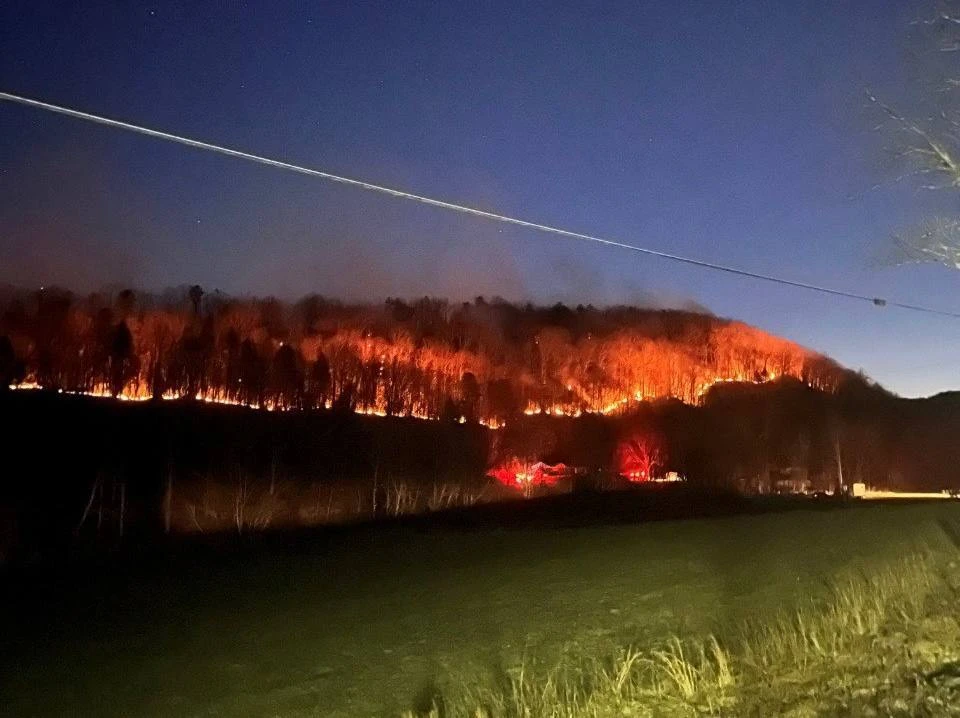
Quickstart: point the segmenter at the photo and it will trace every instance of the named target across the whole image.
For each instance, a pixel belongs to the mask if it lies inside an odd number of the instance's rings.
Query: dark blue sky
[[[840,1],[482,3],[322,2],[45,3],[11,0],[0,5],[0,88],[342,174],[698,258],[960,311],[959,274],[937,266],[876,269],[870,258],[891,232],[956,199],[889,185],[874,191],[881,154],[862,95],[866,85],[894,97],[903,93],[903,36],[918,2]],[[155,288],[194,282],[236,293],[295,295],[313,291],[350,298],[431,295],[465,298],[483,294],[540,301],[698,303],[719,314],[739,318],[827,353],[907,396],[960,387],[960,323],[814,295],[493,224],[7,104],[0,104],[0,282],[61,284],[82,290],[113,282]]]

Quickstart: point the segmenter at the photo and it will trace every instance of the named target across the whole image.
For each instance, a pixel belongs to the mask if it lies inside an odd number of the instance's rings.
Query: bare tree
[[[889,149],[900,169],[894,181],[911,181],[924,191],[960,191],[960,0],[943,0],[930,11],[910,24],[910,32],[914,49],[910,56],[910,68],[913,75],[905,105],[910,111],[902,111],[869,90],[866,97],[881,117],[877,129],[889,136]],[[960,214],[952,216],[935,216],[893,236],[883,261],[894,264],[933,262],[960,270]]]
[[[192,285],[187,292],[193,308],[194,317],[199,317],[201,313],[201,303],[204,295],[204,291],[200,285]]]

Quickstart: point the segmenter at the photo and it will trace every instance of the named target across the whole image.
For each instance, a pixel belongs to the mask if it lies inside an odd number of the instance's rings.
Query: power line
[[[466,206],[294,164],[106,117],[5,92],[0,92],[0,99],[11,102],[106,126],[129,131],[164,140],[330,181],[465,214],[570,238],[622,249],[706,269],[850,299],[868,302],[879,307],[891,306],[902,309],[960,319],[960,313],[919,305],[887,300],[853,292],[751,271],[731,266],[678,255],[592,235],[573,231]]]

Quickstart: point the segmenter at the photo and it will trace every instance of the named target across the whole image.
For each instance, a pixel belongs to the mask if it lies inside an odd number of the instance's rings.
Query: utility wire
[[[868,302],[879,307],[890,306],[912,311],[956,318],[960,319],[960,313],[873,297],[853,292],[751,271],[735,267],[669,253],[588,234],[577,232],[470,207],[286,162],[86,112],[6,92],[0,92],[0,99],[14,103],[106,126],[138,133],[151,137],[258,163],[264,165],[421,203],[430,206],[579,240],[627,250],[663,259],[730,274],[850,299]]]

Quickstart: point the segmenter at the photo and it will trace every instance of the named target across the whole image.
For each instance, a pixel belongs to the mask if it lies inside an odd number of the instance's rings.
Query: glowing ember
[[[202,403],[269,411],[299,411],[301,407],[286,405],[270,400],[262,402],[244,402],[221,391],[200,391],[191,396],[187,393],[167,390],[159,398],[164,401],[178,401],[191,400]],[[57,393],[70,395],[104,399],[113,399],[125,402],[146,402],[155,398],[141,385],[128,385],[118,394],[114,395],[108,387],[101,385],[82,391],[66,391],[58,388]],[[391,415],[383,406],[354,407],[354,413],[370,416],[385,417]],[[25,381],[18,384],[11,384],[8,388],[13,391],[42,391],[45,387],[34,381]],[[505,422],[495,419],[479,419],[478,423],[492,430],[496,430],[505,427]],[[416,411],[410,411],[403,416],[423,420],[435,420],[439,418]],[[333,401],[327,399],[321,407],[326,410],[331,410],[334,405]],[[466,418],[462,416],[457,418],[458,424],[466,424]]]
[[[585,405],[557,404],[544,407],[529,403],[522,413],[527,416],[542,415],[560,417],[577,418],[586,414],[609,415],[627,413],[633,404],[658,398],[657,395],[647,395],[637,390],[608,404],[602,405],[595,409]],[[185,391],[165,390],[159,398],[166,401],[177,401],[189,398],[199,402],[229,406],[238,406],[269,411],[284,411],[299,410],[299,406],[285,404],[269,399],[262,402],[246,402],[222,389],[210,389],[197,392],[191,396]],[[116,396],[109,387],[102,384],[83,391],[57,390],[62,393],[100,398],[113,398],[127,402],[140,402],[152,400],[153,396],[144,382],[134,381],[127,384]],[[378,391],[377,403],[353,407],[355,413],[371,416],[383,417],[394,415],[426,420],[435,420],[440,418],[414,406],[403,412],[389,411],[383,391]],[[725,383],[752,383],[757,384],[773,381],[779,376],[774,373],[768,373],[749,379],[739,375],[731,378],[717,377],[699,387],[695,395],[701,398],[714,386]],[[42,390],[43,386],[33,380],[29,380],[8,386],[12,390]],[[480,424],[494,430],[501,428],[506,425],[502,419],[481,417],[477,419]],[[628,472],[620,472],[635,480],[649,480],[636,473],[643,469],[633,469]],[[331,409],[334,404],[332,400],[326,400],[321,407]],[[455,419],[462,424],[466,423],[466,417],[460,416]]]

